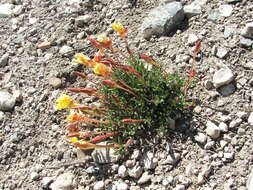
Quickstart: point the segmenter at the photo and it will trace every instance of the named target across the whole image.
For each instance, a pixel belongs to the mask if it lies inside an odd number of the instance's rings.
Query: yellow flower
[[[110,75],[111,73],[110,69],[105,65],[101,63],[96,63],[93,70],[95,74],[99,75],[106,76]]]
[[[60,96],[56,101],[55,109],[57,110],[61,110],[67,108],[72,108],[76,106],[77,105],[73,99],[71,99],[71,97],[65,94],[64,94]]]
[[[114,23],[111,25],[112,29],[119,33],[119,36],[123,38],[123,36],[124,38],[127,33],[127,29],[119,22],[116,23]]]
[[[73,63],[79,64],[83,64],[89,67],[91,67],[95,64],[94,63],[89,57],[84,55],[85,54],[79,53],[77,53],[77,55],[76,53],[74,57],[77,59],[73,59],[72,62]]]
[[[76,137],[72,137],[71,139],[70,137],[70,142],[73,143],[77,143],[78,142],[78,138]]]
[[[112,45],[112,40],[107,36],[105,35],[107,34],[102,34],[97,37],[97,41],[101,44],[102,47],[106,48],[110,48]]]

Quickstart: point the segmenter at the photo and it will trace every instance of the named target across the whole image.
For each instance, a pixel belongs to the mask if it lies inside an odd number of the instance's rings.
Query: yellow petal
[[[72,99],[71,98],[71,97],[65,94],[62,94],[56,101],[55,109],[57,110],[61,110],[67,108],[73,107],[75,104],[74,100]]]

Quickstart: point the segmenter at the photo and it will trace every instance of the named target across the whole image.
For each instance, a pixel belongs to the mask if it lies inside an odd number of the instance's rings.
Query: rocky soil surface
[[[24,189],[81,190],[93,189],[98,190],[108,189],[117,190],[162,189],[183,190],[253,190],[253,50],[253,0],[204,0],[184,1],[140,0],[134,1],[116,0],[0,0],[0,149],[0,190]],[[74,53],[81,52],[89,55],[96,50],[84,39],[88,36],[104,32],[111,33],[110,24],[119,20],[128,28],[131,47],[136,51],[148,53],[165,65],[172,72],[178,72],[185,76],[191,65],[194,44],[198,39],[202,40],[201,53],[198,58],[196,84],[190,94],[198,102],[194,110],[195,116],[191,122],[177,122],[169,140],[153,141],[148,151],[138,147],[126,156],[115,156],[112,151],[100,150],[85,152],[78,150],[68,143],[65,138],[64,116],[63,112],[56,112],[53,107],[55,99],[65,91],[64,87],[86,86],[90,84],[74,76],[73,71],[87,71],[82,67],[70,64]],[[85,97],[84,102],[92,104],[92,100]],[[167,19],[173,19],[166,23],[161,18]],[[153,9],[159,7],[159,11]]]

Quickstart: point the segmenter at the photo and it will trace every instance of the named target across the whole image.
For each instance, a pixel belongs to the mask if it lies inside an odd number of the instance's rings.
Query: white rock
[[[74,51],[74,49],[72,47],[65,45],[63,46],[62,46],[59,52],[60,54],[65,55],[69,55],[73,53]]]
[[[190,45],[194,45],[199,39],[197,35],[193,34],[189,34],[187,44]]]
[[[117,190],[127,190],[128,189],[128,185],[126,183],[122,182],[118,183],[117,182],[116,188],[117,186]]]
[[[234,152],[229,152],[231,153],[224,153],[223,155],[225,159],[232,160],[234,157]]]
[[[176,163],[177,163],[181,156],[179,153],[175,153],[172,155],[168,155],[166,159],[163,163],[163,164],[167,164],[174,165]]]
[[[237,127],[242,123],[242,119],[240,118],[236,118],[238,119],[232,120],[229,124],[229,128],[233,128]]]
[[[78,26],[84,26],[82,25],[87,24],[91,21],[92,17],[91,15],[82,15],[84,16],[80,16],[75,19],[75,23],[76,22]]]
[[[216,88],[220,87],[226,84],[229,84],[232,80],[233,82],[234,76],[232,72],[229,68],[222,68],[220,69],[216,72],[215,73],[213,77],[213,83]]]
[[[251,112],[248,118],[248,123],[251,125],[253,125],[253,112]]]
[[[39,175],[37,172],[31,172],[30,176],[31,180],[38,180],[40,176]]]
[[[244,37],[248,38],[253,39],[253,22],[250,22],[249,24],[248,22],[244,28],[241,33]]]
[[[207,136],[206,135],[202,133],[198,133],[195,137],[194,135],[194,139],[201,144],[205,144],[207,140]]]
[[[141,155],[141,151],[136,149],[135,149],[132,155],[131,154],[131,159],[138,159]]]
[[[226,123],[222,122],[220,124],[219,122],[219,127],[222,132],[228,132],[228,125]]]
[[[218,48],[216,54],[217,57],[222,59],[226,57],[227,56],[229,51],[225,48]]]
[[[246,186],[247,188],[247,190],[252,190],[253,188],[253,170],[252,170],[248,178]]]
[[[139,166],[134,166],[133,168],[128,171],[130,177],[132,177],[136,179],[137,179],[142,175],[143,169]]]
[[[197,4],[193,3],[192,3],[188,5],[185,5],[183,9],[186,16],[186,17],[190,18],[196,15],[198,15],[202,13],[201,6]]]
[[[175,190],[185,190],[185,186],[183,185],[176,185],[176,187],[172,189]]]
[[[94,186],[94,190],[103,190],[105,188],[105,184],[104,181],[100,181],[96,182]]]
[[[128,174],[126,167],[123,165],[121,165],[118,169],[118,175],[123,178],[127,176]]]
[[[154,169],[157,165],[158,161],[155,157],[154,159],[154,154],[152,152],[148,152],[145,154],[144,155],[143,159],[144,169]]]
[[[206,126],[207,126],[206,130],[207,136],[208,134],[211,138],[215,139],[219,137],[220,135],[220,128],[213,123],[214,122],[208,121],[207,122]]]
[[[60,175],[56,178],[55,182],[53,182],[50,186],[51,190],[72,190],[73,188],[73,183],[74,175],[71,173],[65,173]]]
[[[147,173],[149,172],[144,172],[138,181],[138,183],[139,185],[144,184],[150,181],[152,176]]]
[[[240,111],[236,113],[236,115],[238,118],[245,119],[247,118],[247,112]]]
[[[9,58],[9,54],[7,53],[3,55],[0,59],[0,67],[4,67],[8,64]]]
[[[41,181],[42,186],[44,189],[48,189],[50,184],[53,182],[54,178],[52,177],[44,177]]]
[[[120,155],[119,154],[117,155],[115,154],[115,150],[111,149],[103,148],[99,149],[95,149],[92,153],[92,157],[95,162],[101,164],[111,163],[115,163],[120,159]],[[100,142],[102,143],[98,143],[101,145],[106,145],[106,142]]]
[[[233,7],[230,5],[224,4],[226,5],[220,5],[219,10],[219,11],[221,15],[222,16],[227,17],[231,16],[233,11]]]
[[[11,94],[7,91],[5,90],[0,90],[0,110],[5,111],[7,111],[12,110],[15,104],[16,100],[16,98]]]
[[[6,4],[0,4],[0,18],[3,17],[7,17],[11,16],[12,12],[12,9],[14,5],[9,3],[4,3]]]

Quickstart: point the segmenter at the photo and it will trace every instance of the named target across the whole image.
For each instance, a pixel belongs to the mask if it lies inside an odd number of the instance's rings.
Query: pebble
[[[44,189],[48,189],[50,184],[53,182],[54,178],[52,177],[44,177],[41,181],[42,186]]]
[[[175,190],[185,190],[185,186],[183,185],[176,185],[176,187],[172,189]]]
[[[196,15],[198,15],[202,13],[201,6],[197,4],[193,3],[192,3],[188,5],[185,5],[183,9],[185,14],[187,18],[190,18]]]
[[[247,69],[252,69],[253,71],[253,62],[247,62],[245,63],[244,63],[243,67]]]
[[[157,165],[158,161],[155,157],[154,159],[154,154],[152,152],[148,152],[145,154],[144,155],[143,159],[144,169],[154,169]]]
[[[193,34],[189,34],[187,44],[190,45],[194,45],[199,39],[197,35]]]
[[[16,89],[12,91],[13,95],[13,97],[14,97],[16,102],[22,102],[23,100],[23,96],[21,90],[17,89]]]
[[[216,56],[221,59],[225,58],[228,54],[229,51],[225,48],[217,48]]]
[[[234,152],[229,152],[231,153],[224,153],[223,156],[225,159],[232,160],[234,157]]]
[[[171,32],[176,29],[178,25],[182,22],[185,16],[184,13],[182,4],[179,2],[173,2],[163,5],[161,5],[158,7],[152,10],[144,20],[141,26],[141,30],[144,38],[148,39],[153,35],[159,36],[167,34]]]
[[[164,178],[162,182],[163,186],[168,186],[168,185],[173,183],[174,178],[171,176],[166,177],[168,178]]]
[[[248,118],[248,123],[253,126],[253,112],[251,112]]]
[[[103,190],[105,188],[105,184],[104,181],[100,181],[96,182],[94,186],[94,190]]]
[[[219,122],[219,127],[222,132],[228,132],[228,125],[226,123],[222,122],[220,124]]]
[[[48,82],[49,84],[50,85],[55,88],[60,88],[62,86],[62,82],[61,79],[60,79],[56,77],[51,77],[53,78],[50,78]]]
[[[72,173],[66,172],[68,173],[64,173],[58,176],[54,182],[50,185],[50,189],[53,190],[71,190],[73,189],[73,185],[74,175]]]
[[[5,116],[4,112],[0,111],[0,122],[3,121],[3,120]]]
[[[215,145],[214,141],[209,141],[211,142],[207,142],[204,147],[204,149],[209,150]]]
[[[227,141],[223,140],[221,140],[220,143],[221,148],[223,148],[229,143]]]
[[[118,169],[118,175],[122,178],[126,177],[128,174],[126,167],[123,165],[121,165]]]
[[[203,145],[205,144],[207,140],[207,136],[206,135],[202,133],[198,133],[195,137],[194,135],[194,139],[198,142]]]
[[[135,160],[127,160],[125,164],[126,167],[129,168],[134,167],[134,166],[136,162]]]
[[[128,185],[126,183],[122,182],[119,183],[118,182],[116,186],[117,190],[128,190]]]
[[[221,15],[221,16],[226,17],[230,17],[231,16],[233,11],[233,7],[231,5],[225,4],[224,5],[220,5],[219,10],[219,11]]]
[[[224,38],[228,38],[234,34],[235,32],[235,28],[229,26],[225,26],[224,33]]]
[[[222,96],[228,96],[234,93],[236,89],[234,85],[232,84],[227,84],[229,85],[225,85],[219,88],[219,91]]]
[[[229,84],[232,80],[233,82],[234,76],[234,75],[230,69],[228,68],[222,68],[220,69],[214,73],[213,78],[213,83],[216,88],[220,87],[226,84]]]
[[[241,35],[247,38],[253,39],[253,22],[249,22],[251,23],[247,23],[243,30],[242,29]]]
[[[210,121],[207,121],[206,128],[207,126],[206,130],[207,136],[208,134],[211,138],[215,139],[219,137],[220,135],[220,129],[217,125]]]
[[[242,48],[243,47],[252,47],[253,43],[253,40],[247,38],[241,37],[240,38],[240,42],[239,42]]]
[[[139,166],[134,166],[132,169],[128,170],[129,176],[134,178],[137,179],[142,175],[143,169]]]
[[[67,56],[71,55],[74,51],[74,49],[72,47],[65,45],[64,46],[63,45],[59,51],[60,54],[66,56]]]
[[[247,188],[247,190],[252,190],[253,188],[253,170],[252,170],[248,178],[246,186]]]
[[[181,156],[179,153],[175,153],[172,155],[168,155],[166,159],[163,163],[164,164],[168,164],[173,165],[178,162]]]
[[[37,45],[38,50],[39,49],[46,49],[51,47],[51,42],[45,41],[40,43]]]
[[[204,80],[204,85],[207,90],[211,90],[212,89],[214,85],[213,85],[212,81],[208,80],[206,80],[205,82]]]
[[[95,149],[92,153],[92,157],[94,161],[95,162],[101,164],[111,163],[115,163],[120,159],[120,155],[115,155],[114,152],[116,152],[112,149],[109,149],[104,148],[100,149]],[[104,141],[103,143],[99,143],[102,145],[105,145]]]
[[[40,176],[37,172],[31,172],[30,176],[31,180],[38,180]]]
[[[9,111],[13,109],[15,105],[16,99],[14,96],[7,91],[5,90],[0,90],[0,110],[3,111]]]
[[[233,128],[237,127],[241,124],[243,120],[240,118],[236,118],[238,119],[232,120],[229,124],[229,128]]]
[[[149,172],[144,172],[138,181],[138,183],[139,185],[144,184],[150,181],[152,176],[147,173]]]
[[[12,9],[14,5],[9,3],[4,3],[6,4],[0,4],[0,18],[3,17],[7,17],[11,16],[12,12]]]
[[[141,151],[136,149],[135,149],[131,156],[131,159],[138,159],[141,155]]]
[[[9,54],[7,53],[3,55],[0,59],[0,67],[4,67],[8,64],[9,58]]]
[[[77,25],[77,26],[82,27],[86,24],[87,24],[92,20],[92,16],[90,15],[82,15],[84,16],[80,16],[75,19],[75,21]]]

